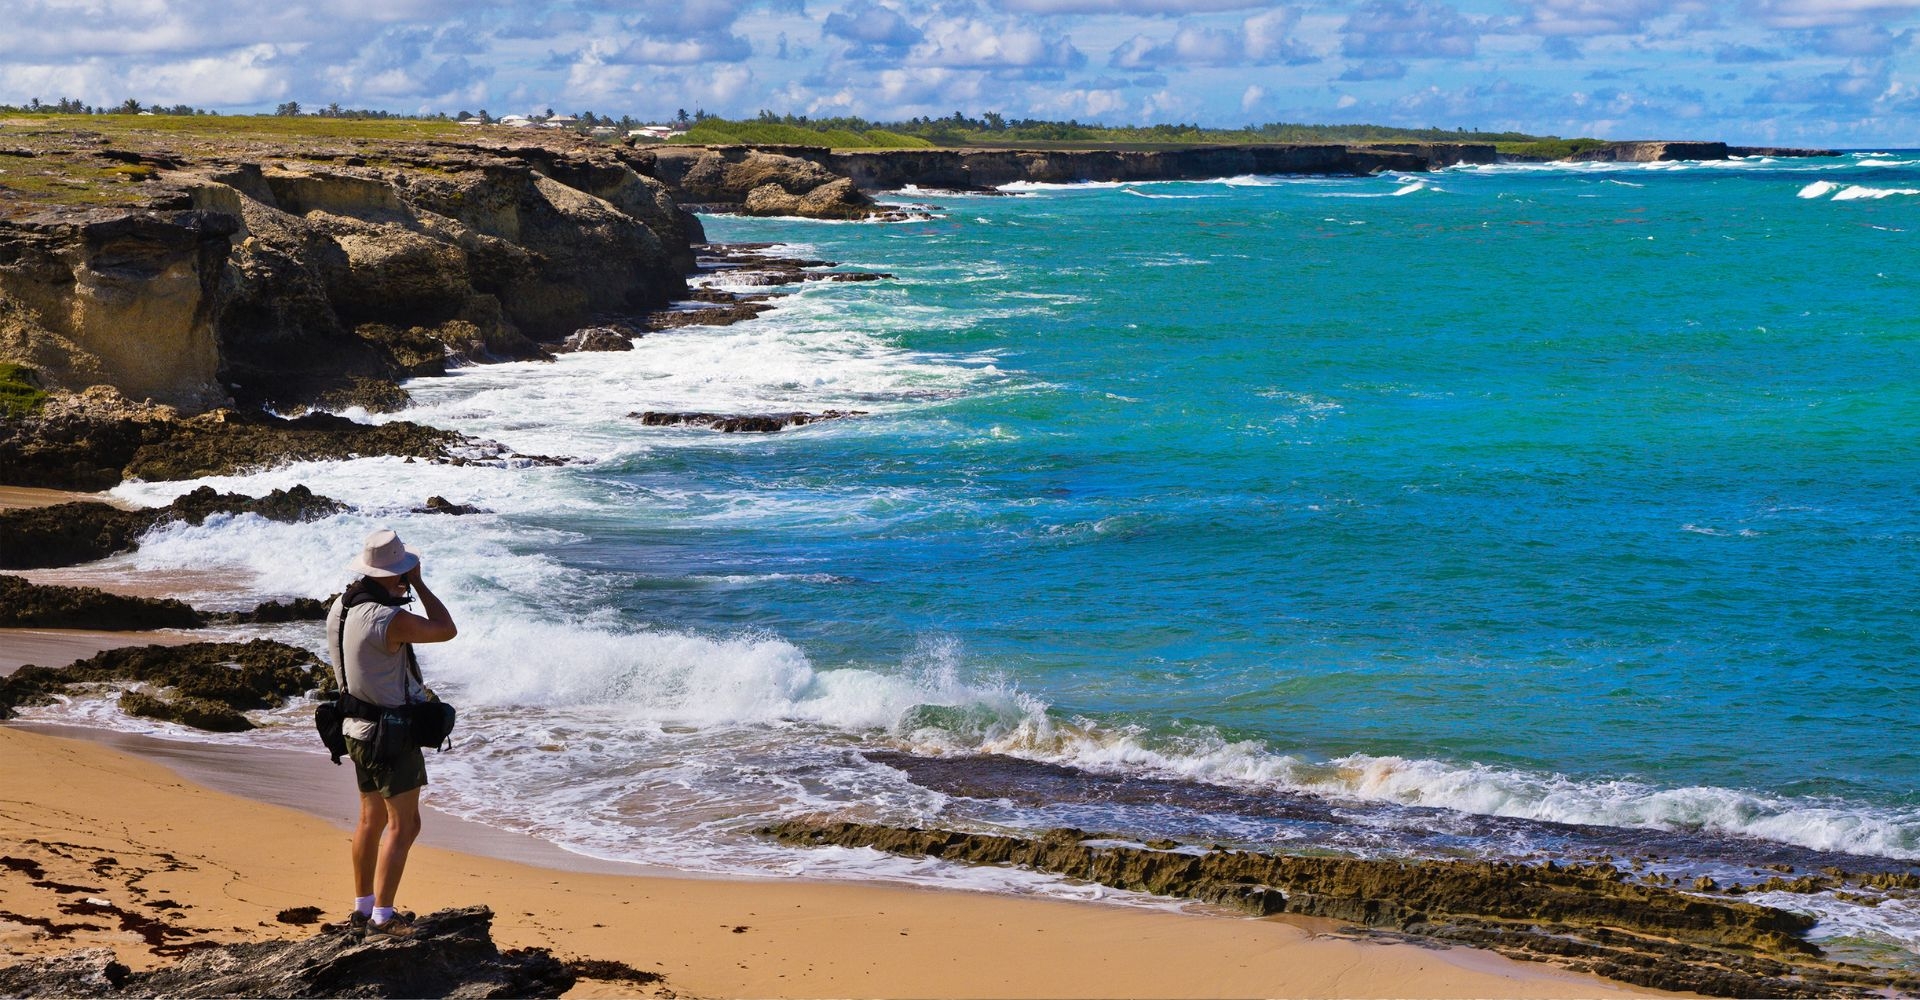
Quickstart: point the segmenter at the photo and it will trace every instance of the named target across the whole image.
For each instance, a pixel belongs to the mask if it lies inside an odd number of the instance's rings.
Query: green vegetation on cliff
[[[1031,119],[1009,120],[994,112],[974,119],[957,112],[945,118],[916,118],[900,122],[875,122],[856,117],[813,118],[762,111],[755,121],[733,121],[710,116],[700,117],[688,133],[671,141],[694,144],[742,143],[815,145],[839,148],[976,147],[1074,148],[1159,147],[1269,143],[1301,144],[1474,143],[1516,147],[1599,144],[1599,139],[1566,140],[1511,131],[1493,132],[1432,128],[1403,128],[1366,124],[1313,125],[1296,123],[1272,123],[1235,129],[1204,128],[1196,124],[1172,124],[1112,126]]]
[[[9,362],[0,362],[0,419],[19,419],[30,415],[37,411],[47,398],[47,393],[40,388],[38,378],[34,370],[23,365]]]
[[[777,144],[817,146],[839,148],[927,148],[935,144],[927,140],[879,128],[855,129],[839,127],[816,128],[792,123],[760,121],[737,122],[711,117],[701,120],[675,142],[691,144]]]
[[[1496,148],[1500,153],[1532,159],[1549,160],[1562,160],[1580,152],[1609,145],[1608,141],[1592,138],[1576,138],[1572,139],[1548,139],[1525,142],[1496,142]]]

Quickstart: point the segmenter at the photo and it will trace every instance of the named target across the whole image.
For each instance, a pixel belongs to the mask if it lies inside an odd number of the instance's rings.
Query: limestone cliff
[[[807,146],[671,146],[623,153],[627,161],[667,183],[683,203],[753,215],[790,215],[857,220],[887,213],[866,192],[915,188],[979,190],[1017,182],[1146,181],[1217,178],[1249,174],[1367,175],[1387,170],[1421,171],[1463,163],[1491,163],[1497,159],[1493,146],[1437,143],[1364,146],[1320,145],[1256,145],[1198,146],[1161,150],[915,149],[839,151]]]
[[[0,198],[0,356],[34,366],[49,388],[75,390],[102,384],[193,413],[228,401],[293,409],[316,401],[393,406],[404,400],[392,379],[442,372],[448,357],[527,356],[583,327],[657,307],[683,294],[700,228],[661,184],[615,150],[557,138],[516,148],[472,142],[353,142],[348,148],[291,139],[228,150],[149,136],[138,154],[98,147],[101,137],[71,132],[35,135],[27,156],[83,177],[87,163],[133,155],[149,165],[130,204],[62,204],[60,199]]]
[[[1723,142],[1681,141],[1622,141],[1572,154],[1567,160],[1578,162],[1655,162],[1685,160],[1724,160],[1737,156],[1821,157],[1838,155],[1834,150],[1775,147],[1752,147],[1730,146]]]

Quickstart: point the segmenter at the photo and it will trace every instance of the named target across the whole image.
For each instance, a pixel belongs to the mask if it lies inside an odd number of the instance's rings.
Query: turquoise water
[[[390,523],[422,551],[461,623],[461,639],[425,656],[430,681],[462,703],[468,742],[434,762],[436,806],[588,852],[697,870],[908,879],[1073,895],[1077,887],[1015,872],[967,873],[856,852],[790,852],[747,832],[768,818],[805,812],[976,828],[1079,827],[1123,834],[1403,856],[1611,857],[1681,874],[1754,879],[1760,864],[1903,868],[1920,859],[1920,759],[1909,697],[1920,677],[1912,595],[1920,549],[1919,153],[1802,161],[1462,168],[1421,176],[1021,188],[1004,197],[918,193],[934,217],[894,226],[710,217],[715,241],[774,241],[893,280],[805,285],[753,323],[648,334],[629,352],[477,368],[413,384],[413,418],[579,461],[562,467],[429,466],[381,460],[309,464],[214,484],[250,492],[302,482],[357,509],[311,526],[239,518],[161,531],[130,558],[136,570],[223,565],[265,594],[328,595],[367,528]],[[1781,895],[1759,899],[1820,914],[1823,936],[1920,951],[1920,904]],[[637,410],[863,410],[865,414],[766,436],[641,425]],[[429,493],[493,511],[459,519],[408,513]],[[155,503],[197,483],[124,488]]]
[[[832,572],[860,585],[777,584],[720,594],[648,591],[644,604],[675,620],[768,626],[826,661],[892,661],[930,634],[951,636],[1062,711],[1134,720],[1154,731],[1191,723],[1323,757],[1360,753],[1491,763],[1570,776],[1851,797],[1901,808],[1920,805],[1913,713],[1902,697],[1920,676],[1910,591],[1920,550],[1920,321],[1915,318],[1915,197],[1843,202],[1795,196],[1815,178],[1899,188],[1920,178],[1912,166],[1830,173],[1820,164],[1591,171],[1501,169],[1447,172],[1396,198],[1404,179],[1141,185],[945,200],[946,219],[890,228],[710,219],[717,240],[803,240],[825,256],[895,271],[905,286],[846,294],[982,317],[960,326],[898,330],[899,345],[920,352],[991,355],[1007,378],[991,390],[915,408],[870,431],[823,434],[774,448],[685,452],[685,473],[818,502],[825,516],[688,536],[658,557],[699,572]],[[1920,852],[1911,828],[1892,846]]]

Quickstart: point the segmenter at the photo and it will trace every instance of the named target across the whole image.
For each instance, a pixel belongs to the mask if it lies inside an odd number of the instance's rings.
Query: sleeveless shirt
[[[344,651],[341,640],[342,599],[336,599],[329,611],[327,633],[337,684],[343,681],[346,690],[360,700],[387,708],[425,699],[425,691],[411,675],[404,646],[397,652],[387,653],[387,630],[400,609],[368,600],[345,610]],[[363,741],[372,739],[376,725],[370,720],[347,718],[343,724],[343,734]]]

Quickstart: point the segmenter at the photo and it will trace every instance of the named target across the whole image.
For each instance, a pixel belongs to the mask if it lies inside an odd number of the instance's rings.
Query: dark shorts
[[[386,799],[428,785],[422,749],[409,746],[396,761],[385,765],[369,763],[373,744],[350,737],[345,737],[349,755],[354,763],[356,779],[360,793],[377,793]]]

